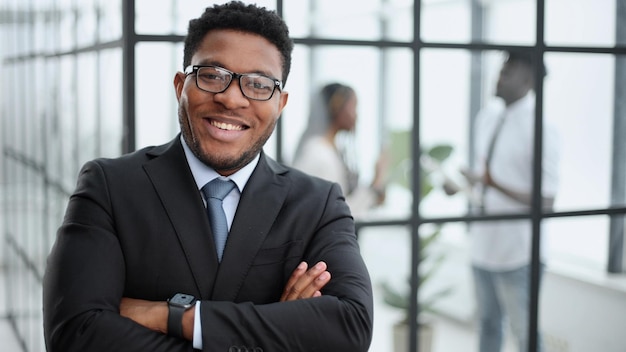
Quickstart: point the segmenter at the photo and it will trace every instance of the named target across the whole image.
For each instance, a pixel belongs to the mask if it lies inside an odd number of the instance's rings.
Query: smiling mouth
[[[242,125],[238,125],[221,122],[220,122],[212,120],[210,122],[211,125],[223,130],[230,131],[240,131],[246,129],[247,127]]]

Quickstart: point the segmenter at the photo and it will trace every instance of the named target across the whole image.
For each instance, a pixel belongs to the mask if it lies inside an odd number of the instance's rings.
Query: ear
[[[177,100],[180,100],[182,93],[186,77],[186,75],[185,74],[181,72],[177,72],[174,77],[173,84],[174,84],[176,96]]]
[[[278,116],[280,117],[283,110],[287,103],[289,94],[287,91],[282,91],[284,92],[281,92],[278,104],[279,104],[279,112]]]

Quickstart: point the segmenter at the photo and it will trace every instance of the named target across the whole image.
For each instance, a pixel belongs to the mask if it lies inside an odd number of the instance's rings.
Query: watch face
[[[191,295],[178,293],[176,295],[169,300],[169,304],[186,308],[189,308],[195,301],[195,297]]]

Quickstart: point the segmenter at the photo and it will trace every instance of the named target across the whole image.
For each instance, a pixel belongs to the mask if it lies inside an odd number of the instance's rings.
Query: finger
[[[305,287],[302,290],[295,299],[299,299],[310,298],[314,297],[321,296],[321,290],[330,280],[331,276],[328,271],[324,271],[319,275]]]
[[[302,293],[312,281],[322,272],[326,269],[326,264],[323,262],[318,262],[317,264],[303,273],[298,270],[292,274],[291,278],[286,286],[280,301],[285,301],[298,299],[303,298]],[[301,265],[297,268],[300,269]]]
[[[288,294],[292,289],[294,285],[301,276],[307,271],[308,265],[307,263],[303,261],[299,264],[290,277],[286,285],[280,300],[281,302],[286,300]]]
[[[308,280],[304,281],[304,277],[289,291],[287,293],[283,301],[288,301],[316,297],[316,295],[321,295],[321,290],[330,280],[330,272],[324,271],[316,278],[312,281]]]
[[[291,300],[307,298],[311,298],[315,292],[327,284],[330,279],[330,273],[326,271],[326,263],[322,262],[318,262],[315,266],[308,270],[288,289],[285,290],[286,294],[284,297],[285,300]]]
[[[306,298],[313,297],[317,297],[322,295],[321,290],[331,279],[331,275],[329,271],[324,271],[305,289],[302,296]]]

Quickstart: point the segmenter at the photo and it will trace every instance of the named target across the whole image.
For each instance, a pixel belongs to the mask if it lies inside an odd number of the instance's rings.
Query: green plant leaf
[[[454,148],[450,145],[441,144],[443,145],[437,145],[433,147],[427,152],[430,157],[436,160],[441,163],[442,162],[448,158],[451,154]]]

